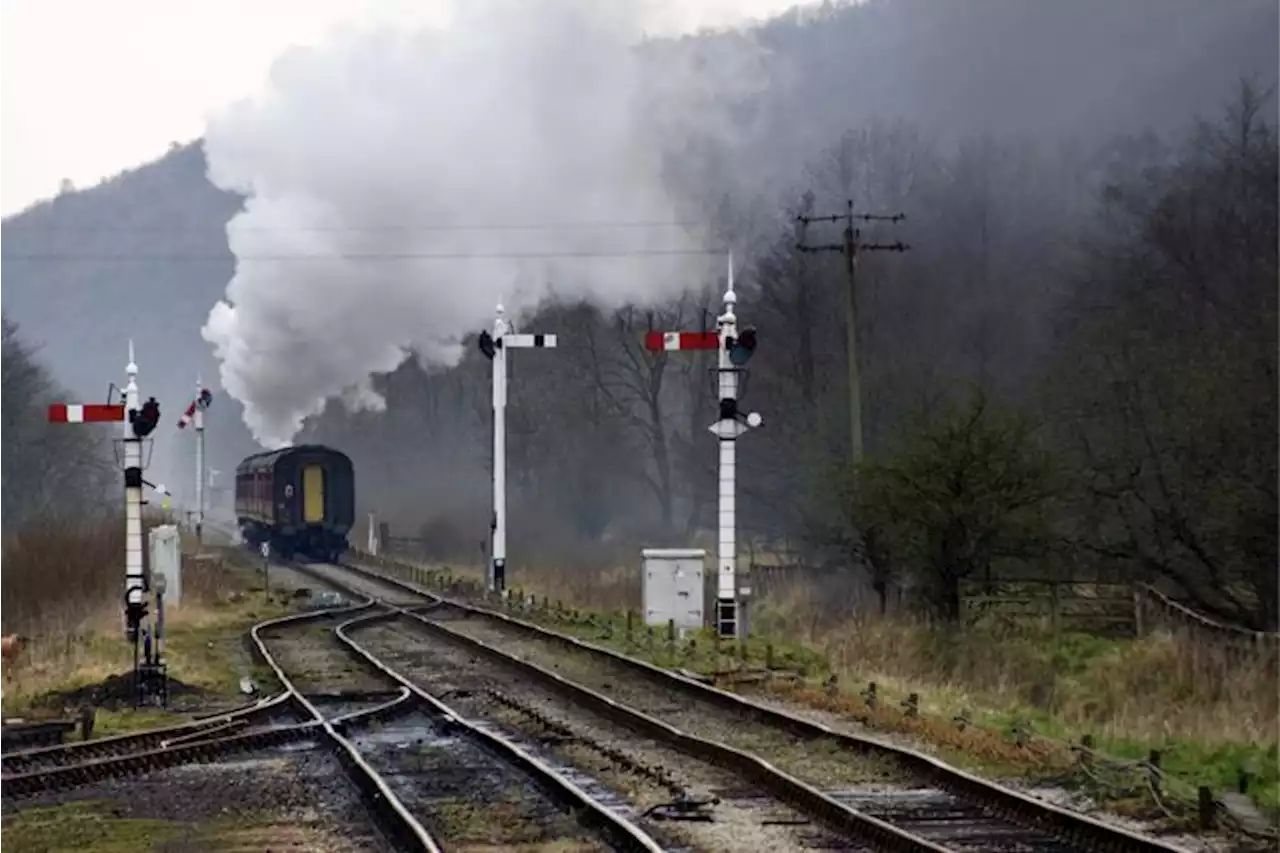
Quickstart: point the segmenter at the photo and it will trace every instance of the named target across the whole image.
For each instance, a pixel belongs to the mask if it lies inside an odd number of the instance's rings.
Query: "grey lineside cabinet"
[[[642,554],[642,593],[645,623],[652,626],[664,626],[672,620],[682,637],[685,631],[697,631],[704,626],[704,568],[706,553],[704,549],[643,549]]]

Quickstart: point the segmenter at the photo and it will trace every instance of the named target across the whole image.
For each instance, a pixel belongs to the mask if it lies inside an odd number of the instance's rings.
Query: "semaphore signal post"
[[[491,526],[491,539],[490,560],[487,575],[487,587],[489,591],[501,594],[505,588],[505,572],[507,555],[506,542],[505,458],[506,454],[505,415],[508,379],[507,350],[514,348],[555,348],[557,344],[556,334],[515,334],[505,315],[503,306],[498,304],[492,333],[482,330],[478,341],[479,349],[492,363],[493,438],[493,514]]]
[[[646,335],[645,348],[653,353],[692,350],[717,350],[716,383],[719,401],[719,419],[707,428],[717,437],[719,446],[718,507],[718,567],[716,623],[720,637],[746,637],[739,614],[739,600],[736,580],[736,439],[750,429],[761,426],[762,416],[754,412],[744,416],[738,411],[738,397],[742,390],[740,381],[746,374],[746,366],[756,347],[756,330],[750,326],[739,331],[735,310],[737,298],[734,288],[733,259],[730,253],[728,264],[728,281],[724,299],[724,312],[717,318],[718,332],[691,332],[651,331]]]
[[[125,486],[125,615],[126,636],[133,645],[135,705],[152,696],[165,697],[165,666],[161,657],[157,637],[155,649],[145,595],[148,591],[144,569],[142,525],[142,489],[145,484],[166,495],[164,487],[151,484],[143,479],[142,441],[156,428],[161,412],[154,396],[141,405],[137,381],[138,368],[134,358],[134,346],[129,341],[129,361],[126,366],[127,382],[123,392],[124,404],[51,404],[48,410],[48,421],[52,423],[93,423],[122,422],[123,463]],[[138,659],[140,641],[142,646],[142,660]]]
[[[178,429],[184,429],[190,423],[194,425],[196,442],[195,450],[196,464],[196,503],[194,527],[198,544],[202,544],[202,531],[205,514],[205,475],[204,448],[205,436],[204,413],[212,401],[212,393],[204,387],[199,376],[196,382],[197,392],[196,396],[186,409],[178,424]]]

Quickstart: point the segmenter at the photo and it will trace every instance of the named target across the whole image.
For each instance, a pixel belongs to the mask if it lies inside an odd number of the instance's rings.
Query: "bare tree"
[[[66,398],[37,359],[36,349],[21,339],[17,325],[4,315],[3,322],[3,459],[3,524],[7,532],[37,518],[71,519],[103,511],[114,476],[108,439],[102,427],[53,425],[46,423],[47,404]]]
[[[1220,618],[1274,630],[1280,620],[1276,573],[1276,321],[1277,150],[1274,133],[1258,116],[1263,99],[1247,85],[1226,120],[1216,125],[1201,124],[1172,164],[1136,165],[1131,177],[1108,191],[1120,235],[1094,253],[1076,309],[1067,366],[1059,374],[1067,405],[1062,416],[1081,462],[1084,502],[1101,502],[1109,512],[1091,519],[1094,529],[1088,544],[1105,559],[1120,560],[1142,578],[1169,583],[1202,610]]]

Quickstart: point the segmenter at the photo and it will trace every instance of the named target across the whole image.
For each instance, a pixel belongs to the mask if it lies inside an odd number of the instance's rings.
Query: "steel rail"
[[[349,650],[433,709],[448,725],[463,728],[469,736],[509,765],[522,771],[578,816],[580,822],[607,838],[615,849],[645,853],[661,853],[665,849],[636,825],[599,804],[596,800],[557,771],[500,735],[473,724],[463,716],[406,678],[360,644],[347,633],[347,629],[362,622],[397,617],[403,609],[399,603],[382,601],[385,611],[352,618],[336,627],[334,633]],[[290,564],[296,570],[312,576],[350,596],[363,598],[366,603],[352,611],[369,608],[375,600],[359,591],[324,577],[304,564]],[[404,588],[413,600],[423,597],[417,590]]]
[[[286,691],[272,697],[266,697],[251,705],[229,711],[204,715],[179,724],[120,734],[92,740],[41,747],[5,753],[0,759],[0,768],[5,772],[24,772],[38,766],[51,764],[55,766],[82,762],[92,759],[148,749],[169,739],[175,739],[188,734],[212,729],[237,720],[247,721],[260,716],[266,716],[294,699]]]
[[[179,747],[154,749],[64,766],[4,776],[0,781],[0,787],[6,800],[48,791],[56,791],[139,773],[150,772],[188,763],[206,763],[237,752],[264,748],[312,737],[319,725],[316,721],[204,741]]]
[[[281,684],[314,719],[317,726],[336,748],[339,759],[370,802],[381,814],[395,836],[416,849],[433,853],[442,853],[441,848],[431,835],[409,811],[378,772],[364,760],[357,749],[339,730],[339,726],[327,720],[315,705],[297,687],[272,655],[262,634],[263,630],[287,624],[317,620],[347,613],[353,613],[374,607],[373,598],[366,598],[364,603],[285,616],[259,623],[251,627],[250,634],[257,653],[272,670]]]
[[[411,692],[401,688],[389,699],[379,703],[371,708],[360,709],[331,719],[330,722],[341,731],[354,724],[387,719],[405,711],[413,704]],[[190,742],[215,738],[211,737],[217,729],[200,731],[162,742],[162,747],[168,748],[181,741]],[[225,725],[236,726],[236,721]]]
[[[840,802],[756,756],[721,743],[689,734],[642,712],[619,703],[591,689],[573,682],[536,664],[506,654],[481,641],[458,634],[433,622],[418,612],[453,603],[406,584],[391,584],[428,599],[427,607],[409,608],[384,603],[386,611],[354,619],[337,627],[336,634],[348,642],[347,630],[356,624],[404,618],[411,619],[447,642],[453,642],[496,662],[515,668],[574,703],[587,707],[606,718],[709,763],[738,772],[802,812],[812,815],[829,827],[848,836],[875,843],[881,849],[914,853],[947,853],[946,849],[873,816],[864,814]],[[319,573],[302,569],[351,595],[355,590]],[[370,578],[380,582],[391,580],[372,573]]]
[[[408,609],[398,608],[355,621],[370,621],[402,617],[411,619],[446,642],[453,642],[500,664],[513,667],[576,704],[586,707],[610,720],[714,765],[738,772],[802,812],[818,818],[821,822],[843,834],[874,843],[881,849],[911,853],[947,853],[947,849],[911,834],[877,818],[856,811],[758,757],[718,742],[691,735],[637,710],[621,704],[591,689],[573,682],[536,664],[509,655],[481,641],[455,633]]]
[[[473,738],[501,757],[505,762],[521,769],[579,815],[581,822],[608,837],[615,849],[651,853],[662,853],[663,848],[636,825],[607,809],[549,765],[541,761],[502,736],[474,725],[447,705],[421,688],[387,664],[350,636],[348,631],[363,624],[415,615],[401,607],[391,606],[389,611],[356,617],[336,627],[335,634],[353,652],[432,708],[451,725],[461,727]]]
[[[1186,853],[1178,847],[1028,796],[952,766],[929,755],[873,737],[846,732],[772,708],[593,643],[559,633],[503,613],[445,597],[410,582],[345,562],[340,567],[368,578],[421,595],[424,599],[466,611],[482,618],[501,621],[525,633],[598,656],[603,656],[637,673],[681,691],[807,739],[829,738],[852,750],[876,754],[895,760],[902,769],[914,776],[928,780],[938,788],[1020,825],[1047,831],[1070,842],[1092,850],[1131,853]]]
[[[321,730],[321,721],[313,721],[277,727],[249,733],[217,737],[203,737],[207,732],[197,732],[190,735],[202,739],[176,746],[165,746],[132,753],[28,772],[5,775],[2,779],[4,797],[8,799],[50,791],[57,791],[110,779],[192,763],[207,763],[236,753],[260,749],[311,738]],[[385,719],[412,704],[410,691],[402,691],[397,697],[373,708],[361,710],[335,719],[334,724],[347,726],[370,720]]]

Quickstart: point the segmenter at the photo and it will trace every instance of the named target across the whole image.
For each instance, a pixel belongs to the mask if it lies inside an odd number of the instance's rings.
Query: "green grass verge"
[[[55,853],[90,850],[100,853],[133,853],[153,849],[181,834],[182,824],[164,820],[125,818],[116,816],[109,804],[95,801],[82,801],[53,806],[26,808],[3,817],[3,849],[25,853]]]

